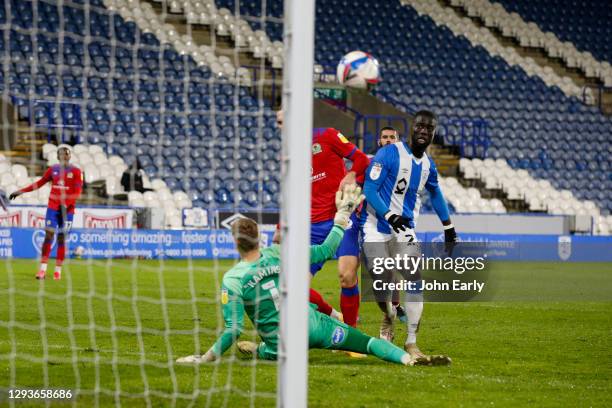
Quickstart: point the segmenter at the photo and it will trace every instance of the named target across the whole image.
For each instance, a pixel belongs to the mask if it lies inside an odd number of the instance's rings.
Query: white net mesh
[[[19,196],[0,218],[0,255],[5,258],[0,276],[0,340],[0,404],[18,405],[19,395],[49,402],[69,398],[74,406],[236,406],[273,404],[276,393],[276,364],[240,358],[232,347],[219,363],[183,367],[174,363],[178,356],[204,354],[224,327],[219,290],[222,274],[234,264],[231,237],[225,226],[234,212],[248,213],[267,229],[275,223],[279,203],[280,139],[274,121],[280,93],[282,57],[282,2],[251,2],[246,13],[242,4],[212,0],[157,2],[130,0],[103,0],[47,1],[3,0],[0,7],[2,76],[2,155],[0,159],[0,186],[8,194],[40,178],[47,167],[57,163],[57,144],[73,144],[71,163],[83,170],[85,189],[77,205],[73,230],[67,237],[66,261],[59,282],[51,279],[58,241],[55,235],[46,280],[34,281],[44,238],[45,213],[51,185]],[[246,329],[241,338],[255,341],[257,336],[245,317]],[[58,391],[35,394],[40,389]],[[152,230],[129,229],[135,225]]]

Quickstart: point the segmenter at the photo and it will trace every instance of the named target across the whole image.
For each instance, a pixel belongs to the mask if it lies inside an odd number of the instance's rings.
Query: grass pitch
[[[275,406],[276,364],[241,358],[233,347],[220,363],[196,367],[172,365],[177,357],[204,351],[211,345],[222,324],[217,292],[221,275],[233,262],[193,261],[112,261],[73,261],[65,267],[63,281],[35,281],[36,262],[16,260],[0,264],[0,406],[9,405],[7,392],[10,387],[68,389],[78,393],[73,401],[51,400],[51,406],[223,406]],[[569,301],[444,303],[426,304],[418,341],[425,352],[449,354],[453,359],[452,367],[401,367],[372,358],[352,359],[342,354],[317,349],[310,352],[309,405],[314,407],[493,406],[612,406],[612,365],[609,358],[612,347],[612,303],[606,302]],[[594,279],[609,288],[612,283],[612,271],[609,264],[522,263],[518,264],[498,264],[502,274],[517,276],[507,290],[521,292],[520,277],[556,283],[549,290],[558,292],[559,282],[576,282],[578,272],[581,280]],[[314,287],[337,307],[339,293],[334,262],[329,262],[314,280]],[[381,315],[375,304],[362,303],[359,327],[368,334],[377,335]],[[42,400],[22,400],[14,404],[20,407],[46,405]],[[405,329],[398,327],[395,340],[400,347],[405,337]],[[250,325],[243,339],[255,338]]]

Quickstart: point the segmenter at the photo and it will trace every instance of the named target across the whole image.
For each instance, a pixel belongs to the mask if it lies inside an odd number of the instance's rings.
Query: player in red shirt
[[[356,182],[363,183],[364,174],[369,164],[369,158],[337,130],[333,128],[325,128],[313,130],[312,156],[311,235],[311,244],[321,244],[333,226],[333,220],[335,212],[335,194],[341,184]],[[357,215],[353,214],[351,220],[352,224],[346,231],[342,242],[337,252],[340,283],[341,287],[340,306],[344,322],[355,327],[357,322],[360,300],[357,273],[359,262],[359,224]],[[338,318],[336,311],[323,299],[319,293],[311,289],[310,294],[310,302],[316,304],[321,312]],[[320,270],[323,264],[311,264],[311,272],[313,276]],[[278,111],[277,116],[277,124],[281,129],[283,122],[282,111]],[[352,162],[351,171],[346,170],[345,158]]]
[[[65,255],[65,236],[71,227],[74,215],[76,200],[80,197],[83,181],[81,169],[69,164],[71,156],[71,147],[62,143],[57,150],[57,156],[59,163],[48,168],[42,177],[34,183],[12,193],[9,197],[12,200],[22,194],[39,189],[48,182],[52,183],[45,220],[45,237],[42,249],[42,255],[40,268],[35,279],[45,279],[47,264],[55,232],[58,231],[56,265],[54,276],[55,281],[61,279],[61,270]]]

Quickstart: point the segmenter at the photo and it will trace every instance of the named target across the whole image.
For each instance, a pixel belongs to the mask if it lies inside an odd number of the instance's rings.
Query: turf
[[[220,273],[228,268],[232,262],[135,261],[89,262],[75,260],[65,267],[63,281],[34,281],[35,262],[18,260],[0,264],[0,406],[8,404],[7,388],[44,388],[81,390],[73,401],[51,401],[51,406],[230,406],[275,406],[276,364],[241,358],[233,347],[222,362],[193,368],[168,364],[178,357],[207,349],[221,325],[217,293]],[[338,407],[433,406],[612,406],[610,351],[612,347],[612,302],[550,301],[537,301],[427,303],[418,340],[425,352],[447,353],[454,359],[451,367],[401,367],[372,358],[352,359],[342,354],[317,349],[310,352],[309,405]],[[497,265],[502,276],[506,276],[506,292],[519,294],[526,279],[552,283],[548,290],[557,295],[576,281],[576,270],[599,287],[611,288],[612,272],[609,264],[522,263]],[[335,262],[329,262],[313,284],[337,307],[338,294]],[[375,304],[363,303],[358,326],[369,335],[377,335],[380,315]],[[43,406],[44,401],[20,401],[16,406]],[[396,341],[400,346],[406,332],[398,327]],[[243,337],[254,338],[251,329]]]

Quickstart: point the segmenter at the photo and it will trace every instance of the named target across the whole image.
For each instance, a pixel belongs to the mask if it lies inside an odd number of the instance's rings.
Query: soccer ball
[[[337,67],[337,78],[339,83],[347,87],[362,89],[368,89],[376,85],[380,80],[379,62],[371,55],[365,52],[359,51],[352,51],[344,56],[340,61]]]
[[[78,259],[80,259],[83,255],[85,251],[85,248],[82,246],[77,246],[74,252],[75,257]]]

